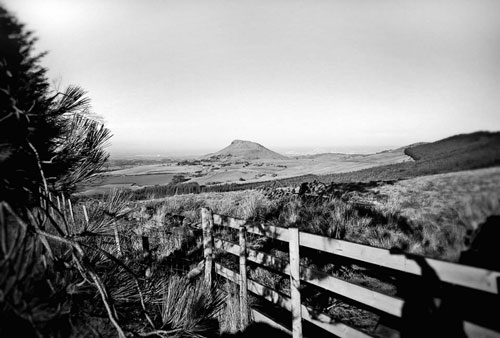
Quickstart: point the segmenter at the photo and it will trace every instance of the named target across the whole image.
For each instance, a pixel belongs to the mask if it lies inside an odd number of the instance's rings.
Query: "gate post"
[[[211,211],[207,208],[202,208],[201,211],[202,220],[203,242],[204,248],[205,270],[205,281],[211,288],[212,284],[213,258],[213,215]]]
[[[241,225],[239,229],[239,247],[240,245],[239,259],[240,279],[239,292],[240,302],[239,300],[240,310],[240,320],[241,330],[244,330],[248,324],[248,320],[249,316],[248,311],[248,299],[247,276],[246,251],[246,229],[245,225]]]
[[[299,243],[299,229],[296,227],[288,227],[289,237],[290,272],[291,303],[292,305],[292,320],[293,338],[302,338],[302,326],[301,303],[301,297],[299,289],[300,285],[300,266]]]

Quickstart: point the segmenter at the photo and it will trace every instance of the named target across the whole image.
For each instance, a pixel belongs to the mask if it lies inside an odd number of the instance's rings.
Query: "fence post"
[[[300,285],[300,266],[299,243],[299,229],[296,227],[288,228],[289,238],[290,272],[290,286],[291,292],[292,314],[292,320],[293,338],[302,338],[302,326],[301,303],[301,297],[299,289]]]
[[[240,320],[241,330],[245,329],[248,323],[249,314],[248,313],[248,299],[247,276],[246,253],[246,229],[245,225],[241,225],[239,229],[239,247],[240,245],[239,259],[240,279],[239,292],[240,302],[239,300],[240,310]]]
[[[212,281],[213,259],[213,215],[211,211],[206,208],[202,208],[201,211],[202,220],[203,242],[204,248],[205,270],[205,281],[207,285],[212,286]]]

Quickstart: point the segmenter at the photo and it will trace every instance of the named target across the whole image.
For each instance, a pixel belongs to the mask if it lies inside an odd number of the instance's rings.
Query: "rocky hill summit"
[[[287,157],[271,150],[265,147],[258,143],[249,141],[241,140],[233,140],[230,145],[215,153],[209,154],[204,157],[228,157],[247,160],[266,159],[271,159],[280,160],[287,159]]]

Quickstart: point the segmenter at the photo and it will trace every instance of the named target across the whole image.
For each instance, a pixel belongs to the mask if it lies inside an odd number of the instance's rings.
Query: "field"
[[[346,154],[327,154],[280,159],[245,160],[228,158],[217,158],[199,159],[178,161],[166,160],[160,163],[143,165],[136,161],[132,164],[126,164],[122,162],[121,166],[112,166],[90,185],[83,188],[81,193],[92,194],[108,191],[117,188],[137,189],[143,187],[169,184],[175,175],[182,175],[187,183],[196,183],[202,186],[206,186],[230,183],[255,183],[288,178],[310,174],[321,175],[353,171],[383,165],[408,161],[413,161],[410,157],[404,154],[404,148],[375,154],[364,155],[356,154],[352,155]]]

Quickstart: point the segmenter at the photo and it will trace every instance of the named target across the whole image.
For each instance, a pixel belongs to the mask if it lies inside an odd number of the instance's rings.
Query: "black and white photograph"
[[[500,338],[500,233],[500,0],[0,0],[0,338],[218,338],[283,337],[367,338]]]

